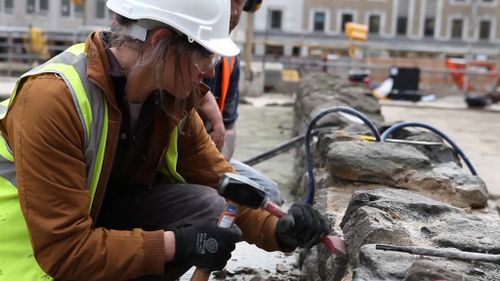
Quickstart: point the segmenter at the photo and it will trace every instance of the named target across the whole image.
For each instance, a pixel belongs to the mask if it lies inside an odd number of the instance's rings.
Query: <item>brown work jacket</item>
[[[88,79],[96,86],[102,89],[108,102],[109,118],[109,132],[102,171],[94,200],[91,207],[90,195],[86,185],[86,166],[83,153],[84,130],[66,83],[58,75],[44,74],[31,78],[23,84],[17,95],[14,103],[0,125],[3,133],[14,154],[20,203],[28,228],[35,257],[43,270],[57,279],[70,280],[123,280],[145,275],[163,273],[165,260],[163,230],[147,231],[140,229],[122,231],[93,227],[105,194],[120,130],[121,116],[108,72],[109,64],[105,49],[98,33],[92,33],[85,42],[88,55]],[[195,110],[188,110],[188,115],[178,142],[179,155],[177,170],[189,183],[201,184],[214,187],[222,173],[232,171],[232,167],[222,157],[211,140]],[[275,235],[276,218],[264,211],[242,208],[236,222],[243,232],[243,239],[267,250],[278,250]],[[169,143],[170,135],[177,122],[164,113],[159,113],[155,115],[161,121],[156,123],[151,142],[154,157],[144,164],[144,176],[146,180],[152,179]]]

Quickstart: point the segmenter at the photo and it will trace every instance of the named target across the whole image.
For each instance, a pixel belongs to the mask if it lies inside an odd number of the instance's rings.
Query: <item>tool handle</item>
[[[192,276],[190,280],[193,281],[206,281],[208,280],[211,273],[204,270],[205,269],[200,268],[196,268],[196,269]]]
[[[337,236],[330,235],[326,235],[319,240],[324,244],[330,253],[334,253],[338,255],[346,255],[345,243],[343,239]],[[267,201],[263,205],[263,209],[269,212],[276,217],[280,218],[287,214],[287,213],[282,210],[278,205],[271,200],[267,199]]]
[[[229,228],[232,226],[234,219],[236,215],[237,209],[236,205],[229,203],[228,203],[225,208],[224,212],[221,215],[218,222],[218,226],[221,228]],[[190,280],[191,281],[208,281],[210,275],[212,273],[202,268],[197,267]]]
[[[322,237],[320,241],[325,245],[330,254],[334,253],[340,256],[346,255],[346,252],[345,243],[343,239],[337,236],[329,235],[324,235],[326,236]]]
[[[266,199],[266,201],[263,205],[263,209],[267,211],[273,215],[279,218],[280,218],[286,215],[287,213],[280,208],[277,204],[272,201],[268,199]]]

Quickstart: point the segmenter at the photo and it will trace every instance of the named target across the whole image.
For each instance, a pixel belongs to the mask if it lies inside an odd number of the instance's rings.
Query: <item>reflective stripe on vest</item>
[[[222,63],[222,71],[221,86],[220,91],[221,91],[219,99],[219,108],[221,113],[224,111],[225,103],[229,88],[232,73],[233,73],[236,60],[236,57],[224,57]]]
[[[7,111],[7,106],[14,102],[20,84],[30,76],[45,73],[55,73],[64,80],[70,91],[84,130],[84,157],[86,162],[87,178],[86,184],[90,194],[92,202],[99,179],[102,167],[108,131],[108,125],[107,104],[104,96],[99,88],[88,82],[87,77],[87,58],[84,52],[84,44],[77,44],[40,66],[24,74],[18,81],[10,99],[0,104],[0,119],[4,118]],[[0,230],[0,280],[51,280],[41,269],[34,258],[33,252],[26,224],[20,208],[16,184],[14,157],[10,148],[4,138],[0,135]]]
[[[87,58],[84,52],[84,43],[73,45],[62,53],[40,66],[33,69],[25,74],[19,79],[12,96],[9,100],[14,101],[17,90],[17,85],[27,77],[44,73],[52,73],[56,74],[64,80],[70,91],[84,130],[84,157],[86,162],[87,180],[86,185],[89,189],[92,203],[102,167],[108,130],[108,112],[106,100],[100,89],[88,81],[87,76]]]
[[[177,144],[178,140],[179,128],[181,126],[176,126],[171,134],[169,146],[165,157],[166,165],[161,168],[160,170],[165,177],[168,182],[175,183],[186,183],[187,181],[178,173],[176,169],[177,165],[178,153],[178,148]]]

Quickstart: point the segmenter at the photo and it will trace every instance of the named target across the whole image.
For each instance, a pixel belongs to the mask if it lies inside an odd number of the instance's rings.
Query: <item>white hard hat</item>
[[[236,56],[240,51],[238,47],[229,37],[230,10],[231,0],[107,0],[107,7],[115,13],[133,20],[138,20],[136,24],[131,31],[138,39],[145,40],[146,30],[154,26],[154,22],[162,23],[167,25],[186,35],[191,42],[193,40],[214,53],[224,56]]]

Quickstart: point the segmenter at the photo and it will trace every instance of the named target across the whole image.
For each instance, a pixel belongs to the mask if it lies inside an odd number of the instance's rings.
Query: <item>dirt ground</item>
[[[382,114],[388,122],[401,120],[406,121],[419,121],[430,125],[440,130],[448,136],[461,148],[485,183],[490,193],[499,196],[500,190],[500,111],[490,111],[466,109],[452,109],[415,107],[405,106],[382,106]]]

